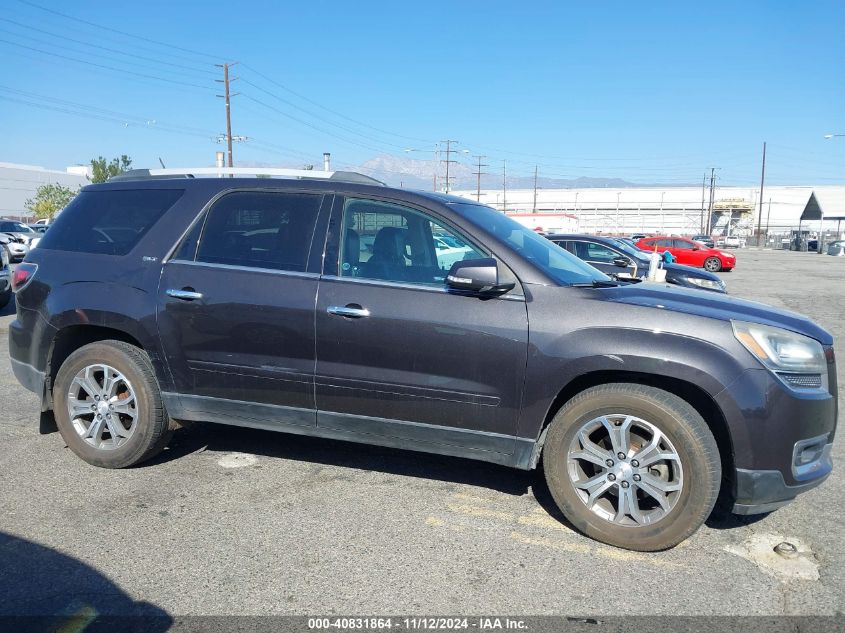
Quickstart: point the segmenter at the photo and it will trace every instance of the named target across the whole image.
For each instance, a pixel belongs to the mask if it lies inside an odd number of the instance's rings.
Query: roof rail
[[[172,178],[223,177],[227,176],[242,177],[278,177],[294,179],[314,179],[385,186],[383,182],[360,173],[347,171],[327,171],[275,168],[251,167],[194,167],[190,168],[134,169],[109,178],[109,182],[147,179],[152,178]]]

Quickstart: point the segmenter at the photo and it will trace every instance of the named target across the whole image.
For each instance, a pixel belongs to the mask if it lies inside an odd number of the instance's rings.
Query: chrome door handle
[[[198,300],[203,298],[202,293],[191,290],[185,289],[166,289],[166,294],[170,297],[188,301]]]
[[[361,318],[370,316],[370,311],[367,309],[359,306],[349,305],[347,306],[330,306],[326,309],[329,314],[352,318]]]

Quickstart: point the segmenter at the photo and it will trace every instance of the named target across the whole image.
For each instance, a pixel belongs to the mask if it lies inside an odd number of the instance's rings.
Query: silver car
[[[33,239],[40,237],[40,235],[25,224],[16,221],[0,219],[0,232],[10,238],[8,252],[11,260],[22,260],[30,248]],[[25,249],[21,249],[11,245],[18,244],[22,245]]]
[[[845,240],[840,240],[838,241],[831,242],[828,246],[827,254],[834,256],[845,256]]]
[[[0,246],[10,261],[21,261],[29,251],[29,246],[24,241],[9,234],[0,233]]]

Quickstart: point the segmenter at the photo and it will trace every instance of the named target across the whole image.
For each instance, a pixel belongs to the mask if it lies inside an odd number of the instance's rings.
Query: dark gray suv
[[[646,283],[620,285],[571,254],[491,208],[452,196],[393,189],[352,173],[284,172],[288,178],[205,178],[162,170],[157,174],[144,171],[83,189],[14,273],[18,318],[10,325],[10,351],[15,375],[52,411],[66,444],[88,463],[109,468],[130,467],[160,452],[181,421],[205,421],[461,456],[529,470],[541,465],[556,503],[575,528],[605,543],[645,551],[672,547],[693,533],[709,515],[721,489],[736,513],[770,512],[828,477],[838,407],[832,335],[803,316],[705,291]]]

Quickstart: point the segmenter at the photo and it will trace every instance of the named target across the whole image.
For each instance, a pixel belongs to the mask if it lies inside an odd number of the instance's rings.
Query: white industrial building
[[[89,178],[90,167],[82,166],[75,166],[69,167],[64,171],[46,169],[41,167],[0,162],[0,216],[18,219],[24,218],[30,214],[25,207],[26,201],[34,197],[39,186],[46,184],[57,184],[65,186],[73,190],[90,183]]]
[[[709,208],[709,190],[698,187],[538,189],[535,196],[534,190],[481,190],[480,201],[508,213],[527,226],[549,232],[572,232],[616,234],[655,233],[686,235],[705,233]],[[717,187],[715,191],[711,226],[713,235],[735,235],[748,238],[755,235],[759,218],[761,232],[772,236],[786,234],[802,225],[801,218],[813,195],[824,217],[824,230],[834,234],[845,226],[845,186],[765,186],[761,214],[759,187]],[[821,225],[820,220],[804,220],[802,230],[817,232]],[[477,191],[452,191],[453,194],[476,200]]]

